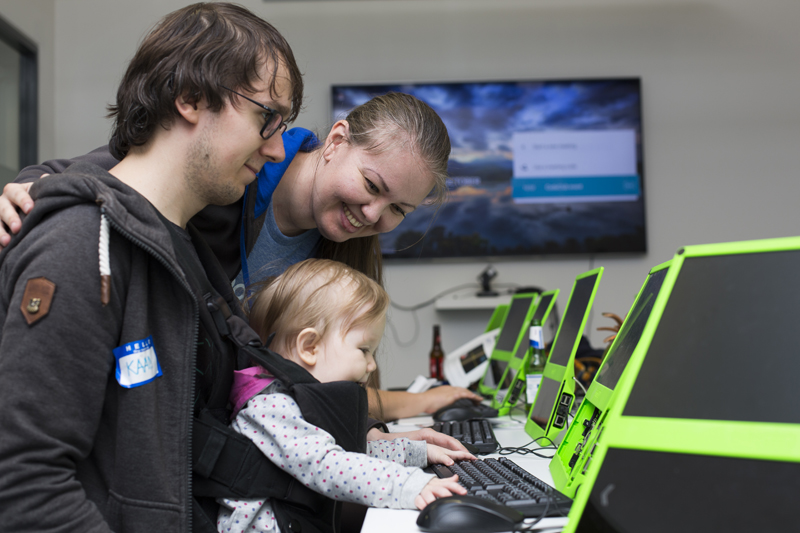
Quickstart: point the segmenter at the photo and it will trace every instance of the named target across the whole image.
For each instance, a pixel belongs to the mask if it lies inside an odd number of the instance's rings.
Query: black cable
[[[518,532],[523,533],[532,531],[533,527],[537,524],[544,518],[547,516],[552,498],[547,497],[544,511],[532,522],[528,524],[523,523],[523,527],[513,530]]]
[[[548,455],[538,453],[545,450],[557,450],[557,446],[549,437],[543,436],[532,440],[532,441],[520,447],[503,447],[496,451],[500,455],[510,455],[514,454],[525,455],[531,454],[541,458],[550,459],[556,454]],[[535,448],[528,448],[532,445],[543,439],[545,439],[550,442],[550,445],[542,446]]]
[[[513,416],[513,412],[516,410],[520,410],[523,414],[527,416],[527,409],[524,404],[517,404],[509,411],[508,416],[510,420],[521,423],[526,423],[527,419],[526,417],[521,420]]]
[[[407,306],[399,304],[394,301],[390,302],[392,307],[402,311],[414,311],[433,304],[440,298],[444,296],[465,288],[480,288],[480,285],[476,283],[467,283],[469,284],[464,284],[447,289],[435,295],[429,299],[414,305]],[[506,283],[502,284],[496,284],[495,287],[504,287],[509,288],[518,287],[520,284],[510,283]]]

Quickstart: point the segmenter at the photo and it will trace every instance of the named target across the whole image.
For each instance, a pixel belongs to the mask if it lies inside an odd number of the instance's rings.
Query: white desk
[[[421,531],[416,524],[419,510],[401,510],[370,508],[367,513],[361,533],[417,533]],[[521,447],[533,440],[524,431],[524,415],[515,410],[513,419],[507,416],[491,419],[494,432],[501,446],[510,447]],[[531,454],[525,455],[512,454],[505,456],[545,482],[552,485],[552,478],[548,467],[550,460],[537,457]],[[388,425],[391,432],[411,431],[432,425],[432,418],[427,416],[402,420]],[[543,530],[558,530],[564,527],[567,521],[566,517],[550,517],[540,521],[532,531]],[[501,457],[496,454],[479,456],[482,458]],[[548,450],[546,454],[556,453]],[[529,518],[526,523],[534,520]]]

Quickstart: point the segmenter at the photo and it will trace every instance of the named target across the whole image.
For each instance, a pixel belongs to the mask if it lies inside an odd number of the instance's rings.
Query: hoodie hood
[[[34,201],[34,209],[24,217],[22,228],[0,255],[0,262],[7,251],[23,240],[33,227],[50,214],[82,203],[95,203],[98,207],[98,217],[106,217],[112,227],[143,248],[148,248],[164,259],[177,272],[183,272],[174,253],[171,237],[154,206],[135,190],[96,165],[86,162],[79,162],[69,166],[64,173],[38,180],[31,188],[30,193]],[[99,263],[102,263],[103,247],[99,235]],[[102,235],[104,224],[100,224]]]

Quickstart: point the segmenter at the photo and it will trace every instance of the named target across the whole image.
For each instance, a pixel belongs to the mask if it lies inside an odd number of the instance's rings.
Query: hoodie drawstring
[[[104,212],[101,212],[101,217],[99,241],[99,266],[101,282],[101,304],[105,307],[110,301],[110,291],[111,275],[109,253],[109,226]]]

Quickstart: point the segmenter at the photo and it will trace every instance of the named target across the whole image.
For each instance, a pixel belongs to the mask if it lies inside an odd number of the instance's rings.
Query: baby
[[[231,398],[235,413],[231,428],[252,440],[272,462],[311,490],[335,501],[347,501],[377,507],[400,508],[422,508],[435,498],[467,493],[455,478],[439,479],[420,470],[430,463],[453,464],[453,459],[475,459],[471,454],[405,438],[367,442],[366,454],[345,451],[329,433],[306,421],[296,402],[282,382],[269,375],[264,368],[255,367],[237,372]],[[254,296],[249,322],[264,340],[274,335],[268,347],[306,370],[321,383],[347,381],[365,384],[376,367],[375,354],[383,334],[389,297],[379,284],[341,263],[318,259],[308,259],[290,267]],[[257,501],[221,499],[217,531],[280,531],[281,507],[274,509],[272,500],[264,498]]]

